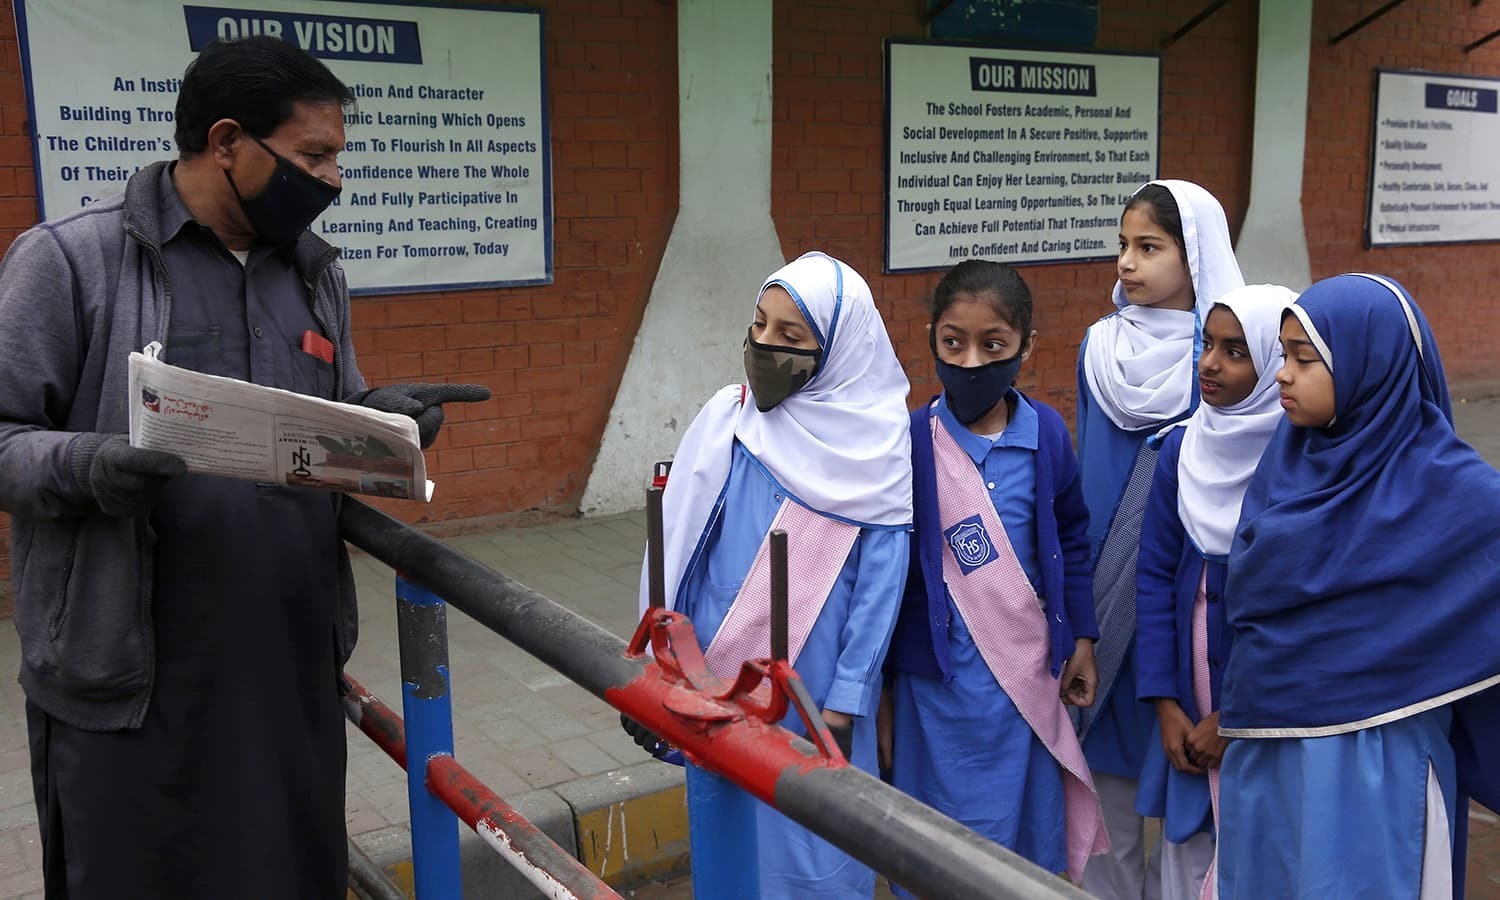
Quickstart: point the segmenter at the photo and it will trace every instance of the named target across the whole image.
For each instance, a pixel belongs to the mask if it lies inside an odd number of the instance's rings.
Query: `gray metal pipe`
[[[835,769],[812,767],[805,771],[783,770],[775,785],[775,807],[876,870],[930,900],[1087,898],[1082,891],[853,766]],[[645,675],[646,660],[626,658],[624,640],[440,542],[351,497],[345,497],[340,522],[343,537],[600,697]],[[648,707],[621,710],[664,736],[680,724],[662,706]],[[712,760],[702,760],[703,766],[747,789],[754,790],[744,775],[716,768]],[[810,758],[817,754],[810,742],[796,740]]]

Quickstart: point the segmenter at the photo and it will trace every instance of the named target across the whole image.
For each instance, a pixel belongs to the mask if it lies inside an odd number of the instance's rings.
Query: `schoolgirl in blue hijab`
[[[1230,556],[1224,603],[1234,646],[1223,677],[1220,734],[1235,738],[1224,756],[1219,847],[1220,897],[1453,897],[1463,874],[1453,866],[1452,843],[1467,819],[1458,797],[1466,791],[1492,807],[1500,798],[1500,763],[1493,750],[1500,730],[1500,475],[1455,434],[1440,357],[1428,323],[1404,287],[1376,275],[1342,275],[1315,284],[1283,315],[1281,335],[1286,361],[1277,378],[1287,419],[1276,431],[1246,492]]]

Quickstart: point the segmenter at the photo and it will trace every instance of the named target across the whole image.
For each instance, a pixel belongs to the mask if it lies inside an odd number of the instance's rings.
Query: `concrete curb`
[[[572,809],[576,832],[576,856],[593,872],[613,886],[634,885],[686,871],[689,863],[687,812],[683,768],[655,761],[647,761],[628,767],[567,782],[553,789]]]
[[[504,798],[520,813],[615,889],[625,889],[689,871],[688,831],[683,769],[647,759],[641,763]],[[460,859],[465,900],[531,900],[544,897],[466,826],[460,823]],[[414,892],[409,829],[404,826],[393,826],[355,836],[356,843],[410,898]]]

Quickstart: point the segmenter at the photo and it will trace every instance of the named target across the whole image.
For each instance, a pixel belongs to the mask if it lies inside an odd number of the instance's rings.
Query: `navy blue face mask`
[[[1022,364],[1024,347],[1011,358],[973,367],[959,366],[947,363],[940,358],[936,360],[937,374],[945,389],[948,405],[960,423],[967,425],[981,418],[999,403],[1014,383]]]

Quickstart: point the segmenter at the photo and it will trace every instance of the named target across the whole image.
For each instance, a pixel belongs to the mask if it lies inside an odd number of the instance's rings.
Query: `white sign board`
[[[37,163],[38,197],[45,218],[122,191],[130,175],[150,162],[176,157],[173,114],[182,73],[199,49],[216,39],[269,34],[297,44],[326,63],[357,95],[357,110],[346,115],[347,148],[340,156],[344,193],[311,227],[315,233],[342,249],[351,289],[360,294],[547,283],[553,278],[550,153],[543,73],[542,15],[534,11],[335,0],[256,0],[229,8],[147,0],[16,0],[15,7]]]
[[[1500,114],[1497,110],[1500,80],[1457,75],[1377,69],[1366,243],[1367,247],[1413,244],[1500,241]]]
[[[886,46],[887,150],[886,272],[939,269],[970,258],[1016,263],[1098,260],[1116,256],[1120,212],[1130,193],[1156,176],[1159,144],[1159,57],[1148,55],[1034,51],[978,45],[890,40]]]

